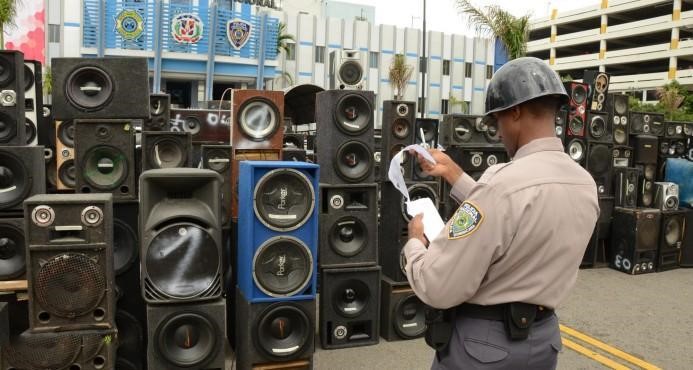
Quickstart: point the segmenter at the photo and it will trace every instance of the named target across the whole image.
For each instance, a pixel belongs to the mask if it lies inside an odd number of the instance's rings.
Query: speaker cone
[[[487,130],[486,130],[484,134],[486,138],[489,143],[496,143],[500,142],[500,134],[498,130],[497,125],[495,123],[487,125]]]
[[[408,190],[410,196],[410,200],[413,201],[424,198],[430,198],[434,205],[438,205],[438,197],[435,190],[429,186],[425,184],[414,184],[409,187]],[[409,221],[413,218],[408,214],[406,206],[406,200],[403,196],[400,204],[401,208],[401,213],[405,220]]]
[[[5,280],[11,280],[20,276],[25,272],[25,240],[23,230],[10,224],[0,223],[0,281]]]
[[[618,127],[614,129],[614,140],[616,144],[624,145],[626,143],[627,135],[626,129],[622,127]]]
[[[148,159],[152,168],[177,168],[182,167],[186,164],[188,155],[179,141],[169,138],[164,137],[156,139],[149,148]]]
[[[304,224],[310,219],[315,207],[315,194],[312,184],[304,174],[294,169],[283,168],[270,171],[259,180],[254,191],[254,211],[259,220],[270,229],[277,231],[288,231],[296,229]]]
[[[170,297],[179,298],[188,298],[200,296],[212,288],[217,275],[220,259],[217,245],[207,230],[197,225],[185,222],[180,222],[165,227],[156,234],[146,249],[145,261],[148,275],[152,285],[162,293]]]
[[[344,257],[352,257],[358,254],[365,249],[368,244],[368,228],[362,221],[355,217],[351,216],[345,216],[337,221],[330,229],[329,240],[330,246],[334,252]]]
[[[675,217],[672,217],[667,219],[664,230],[665,240],[668,246],[675,246],[680,241],[681,233],[682,229],[680,219]]]
[[[28,145],[32,143],[36,138],[37,133],[37,129],[36,125],[33,121],[26,117],[25,122],[25,130],[26,144]]]
[[[626,111],[628,107],[628,99],[614,97],[614,109],[616,114],[621,115],[625,115]]]
[[[595,88],[595,91],[601,94],[605,93],[608,87],[609,83],[609,79],[607,75],[601,73],[596,76],[594,84]]]
[[[25,64],[23,69],[24,75],[24,90],[26,91],[30,89],[34,84],[35,80],[34,76],[34,72],[26,65]]]
[[[423,123],[418,126],[418,131],[413,134],[419,140],[421,140],[421,133],[423,130],[423,138],[426,143],[432,144],[434,140],[437,133],[437,127],[435,124],[424,121]]]
[[[583,85],[579,85],[575,84],[577,85],[573,85],[572,92],[572,99],[576,105],[582,105],[586,99],[587,95],[587,91]]]
[[[372,118],[373,112],[371,105],[363,96],[356,94],[348,94],[339,99],[334,114],[334,118],[338,128],[345,133],[351,135],[357,135],[368,129]]]
[[[111,100],[114,90],[114,84],[111,78],[107,72],[99,68],[87,66],[74,70],[68,77],[65,84],[65,95],[70,103],[80,110],[87,111],[95,111],[101,109]]]
[[[582,119],[582,118],[576,116],[571,119],[569,123],[569,128],[574,135],[580,135],[582,132],[584,128],[584,123]]]
[[[413,338],[421,336],[426,331],[424,306],[422,303],[413,293],[398,302],[395,308],[395,317],[394,324],[395,330],[401,337],[408,338]]]
[[[609,170],[610,157],[611,153],[607,145],[591,145],[588,159],[590,172],[599,175],[604,173]]]
[[[297,148],[301,149],[305,147],[303,140],[298,136],[284,136],[283,143],[283,147],[287,148]]]
[[[602,116],[596,116],[591,119],[590,125],[590,133],[592,137],[596,138],[600,138],[605,135],[607,130],[606,122]]]
[[[3,88],[9,85],[14,81],[16,76],[14,72],[13,63],[9,60],[5,58],[0,57],[0,87]]]
[[[216,149],[211,149],[207,152],[206,161],[207,165],[206,167],[219,173],[223,173],[229,168],[230,164],[230,159],[229,161],[230,153],[228,150]]]
[[[6,143],[12,140],[17,134],[16,120],[4,112],[0,112],[0,143]]]
[[[657,241],[658,237],[657,232],[657,225],[654,219],[650,219],[644,218],[639,221],[637,227],[638,249],[640,250],[657,249]]]
[[[256,339],[258,347],[262,349],[266,354],[274,358],[288,358],[300,352],[305,348],[312,336],[311,331],[313,326],[305,312],[300,308],[290,304],[284,303],[275,303],[263,311],[258,320],[256,330]]]
[[[363,70],[360,63],[353,61],[347,61],[342,63],[339,69],[339,77],[341,81],[348,85],[354,85],[358,84],[361,80],[363,75]]]
[[[61,182],[66,186],[72,188],[76,187],[76,171],[75,164],[73,159],[70,159],[62,163],[58,170],[58,176]]]
[[[453,133],[455,137],[456,141],[462,142],[466,142],[470,140],[472,136],[472,132],[473,130],[474,124],[467,119],[463,118],[458,118],[453,120]]]
[[[355,279],[350,279],[341,282],[334,287],[332,297],[332,304],[336,312],[343,316],[348,318],[355,317],[361,314],[368,305],[370,301],[371,295],[369,287],[363,281]]]
[[[246,101],[242,104],[236,117],[239,127],[243,134],[256,141],[261,141],[266,140],[276,132],[279,127],[279,113],[278,109],[274,103],[266,99],[257,97]]]
[[[106,145],[101,145],[90,149],[85,155],[83,173],[84,180],[93,187],[100,190],[112,190],[116,188],[126,179],[128,172],[128,164],[126,155],[120,149]]]
[[[656,166],[652,164],[648,164],[644,166],[644,177],[648,180],[653,180],[655,175],[656,170]]]
[[[571,158],[572,159],[576,162],[581,162],[584,157],[585,154],[584,145],[581,141],[577,140],[572,140],[568,145],[568,153]]]
[[[21,203],[26,197],[31,187],[31,179],[28,172],[20,158],[14,154],[8,151],[0,151],[0,209],[9,208]]]
[[[344,180],[348,182],[359,182],[367,178],[372,171],[374,158],[371,149],[364,143],[360,141],[348,141],[340,146],[336,153],[337,157],[334,164],[337,174]]]
[[[59,126],[58,131],[58,140],[66,146],[72,148],[74,147],[74,135],[75,131],[74,122],[71,120],[67,121],[63,121]]]
[[[2,357],[11,365],[7,370],[32,369],[67,369],[76,359],[81,349],[82,341],[80,336],[76,335],[61,333],[33,333],[27,331],[15,337],[12,337],[9,345],[2,347]]]
[[[639,133],[644,131],[643,122],[643,116],[639,114],[633,114],[631,117],[631,129],[633,133]]]
[[[306,244],[297,238],[285,236],[285,237],[278,236],[269,239],[259,247],[254,256],[253,265],[253,278],[255,283],[262,292],[273,297],[287,297],[302,292],[309,283],[313,274],[313,257],[310,250]]]
[[[138,252],[138,244],[136,235],[132,228],[120,219],[114,219],[113,240],[114,269],[116,274],[119,274],[129,269],[129,268],[136,259]]]
[[[190,132],[193,136],[199,133],[201,129],[201,124],[198,118],[194,116],[188,116],[184,118],[183,123],[183,131],[186,132]]]
[[[398,118],[393,122],[392,127],[392,135],[398,139],[406,139],[409,134],[410,130],[410,126],[411,126],[409,121],[403,118]]]
[[[163,358],[175,366],[200,368],[214,354],[217,347],[217,341],[221,334],[211,318],[196,312],[178,312],[165,319],[158,327],[155,334],[155,341],[157,350]]]

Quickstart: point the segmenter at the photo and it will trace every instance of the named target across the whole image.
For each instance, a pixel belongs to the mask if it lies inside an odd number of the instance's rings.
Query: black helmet
[[[557,73],[551,69],[547,63],[535,57],[524,57],[512,60],[505,64],[495,73],[488,86],[485,103],[486,115],[504,110],[536,98],[549,95],[557,95],[566,103],[569,97]]]

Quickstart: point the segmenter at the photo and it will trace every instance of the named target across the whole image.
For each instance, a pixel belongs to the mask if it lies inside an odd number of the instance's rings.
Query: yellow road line
[[[596,347],[601,350],[635,365],[646,370],[661,370],[660,368],[643,360],[633,356],[607,344],[591,337],[576,330],[563,325],[559,325],[561,332],[569,335],[585,342]]]
[[[631,370],[628,367],[621,364],[585,347],[584,347],[573,341],[564,337],[562,340],[563,345],[571,349],[604,365],[612,369],[621,370]]]

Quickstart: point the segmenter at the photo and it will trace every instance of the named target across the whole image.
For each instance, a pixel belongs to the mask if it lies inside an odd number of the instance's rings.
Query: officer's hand
[[[437,149],[429,149],[429,152],[436,162],[436,164],[431,163],[421,155],[413,151],[412,154],[416,153],[417,161],[421,167],[422,170],[431,176],[442,177],[450,184],[454,184],[463,173],[463,171],[460,166],[455,163],[449,156],[442,151]]]
[[[408,235],[409,239],[415,238],[420,240],[424,245],[428,246],[428,242],[425,236],[424,232],[424,228],[422,220],[423,218],[423,214],[418,214],[409,222],[408,227]]]

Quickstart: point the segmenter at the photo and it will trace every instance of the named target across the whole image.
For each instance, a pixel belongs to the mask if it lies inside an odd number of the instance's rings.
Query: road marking
[[[562,333],[569,335],[596,347],[601,350],[646,370],[660,370],[662,369],[643,360],[622,351],[605,343],[591,337],[576,330],[561,324],[559,326]]]
[[[562,340],[563,345],[571,349],[604,365],[612,369],[619,370],[629,370],[631,369],[614,361],[598,353],[580,345],[573,341],[564,337]]]

